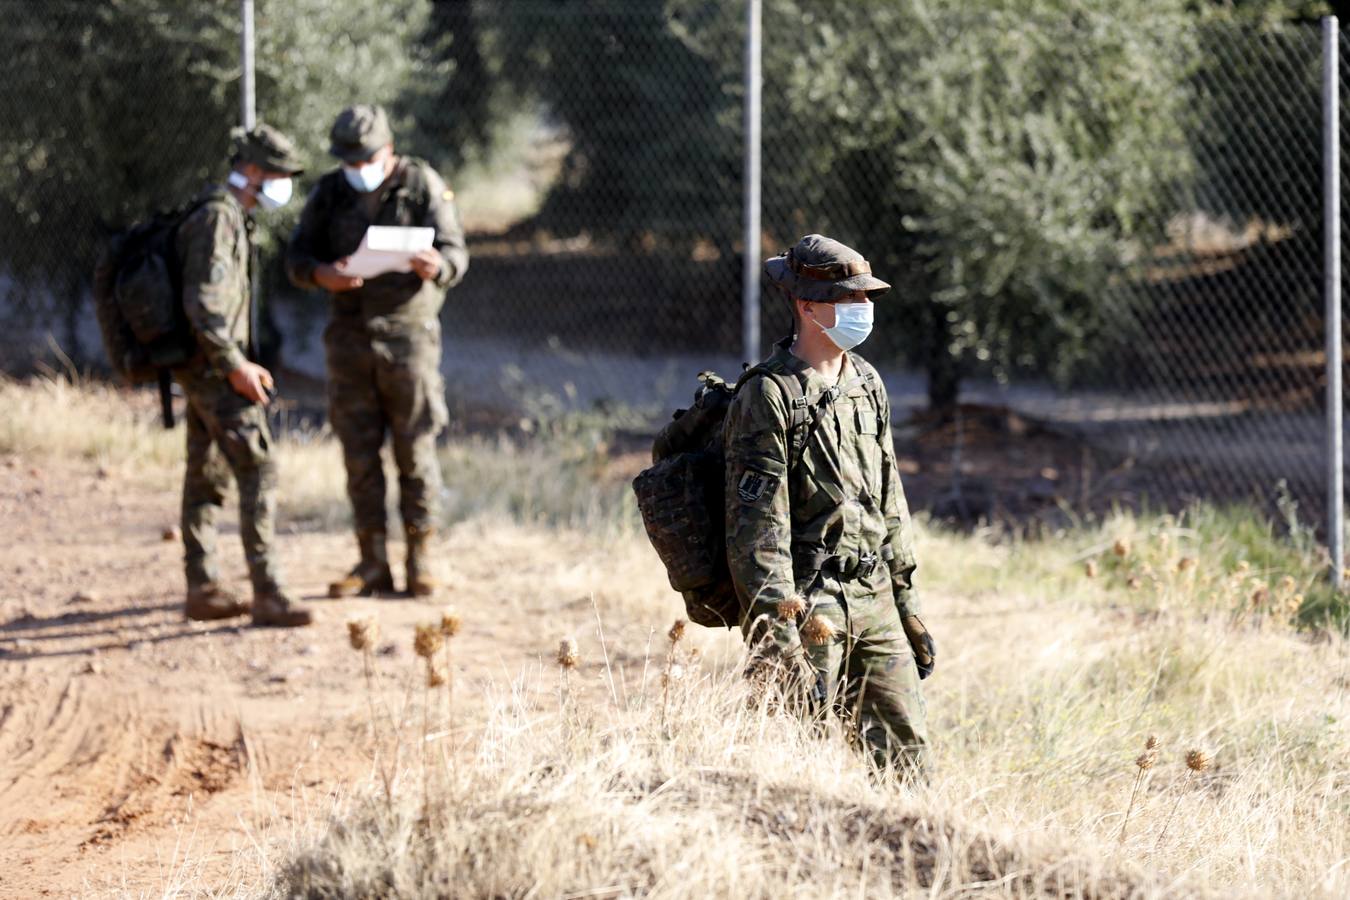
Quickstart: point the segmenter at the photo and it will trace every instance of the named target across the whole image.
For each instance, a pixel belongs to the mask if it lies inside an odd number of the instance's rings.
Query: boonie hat
[[[343,110],[336,119],[331,129],[329,153],[347,163],[358,163],[367,160],[382,147],[392,142],[393,138],[387,115],[382,107],[369,105],[356,105]]]
[[[232,132],[233,158],[242,161],[251,162],[269,171],[289,175],[300,175],[304,170],[298,151],[291,139],[278,130],[268,125],[260,123],[251,130],[236,129]]]
[[[811,234],[804,237],[792,248],[766,261],[763,267],[766,275],[790,294],[804,300],[835,302],[856,291],[864,291],[872,299],[890,290],[891,285],[873,276],[870,265],[860,253],[837,241],[818,234]]]

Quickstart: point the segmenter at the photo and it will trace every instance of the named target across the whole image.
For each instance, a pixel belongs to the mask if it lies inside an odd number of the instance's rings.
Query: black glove
[[[918,617],[914,615],[902,617],[902,626],[913,650],[919,674],[921,680],[926,679],[933,672],[935,665],[935,645],[931,635]]]

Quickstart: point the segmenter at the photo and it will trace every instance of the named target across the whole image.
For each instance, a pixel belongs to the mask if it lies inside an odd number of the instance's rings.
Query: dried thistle
[[[805,612],[806,606],[803,598],[797,594],[777,602],[777,612],[778,618],[785,621],[797,621]]]
[[[1142,586],[1142,581],[1137,575],[1133,575],[1127,580],[1126,585],[1129,590],[1134,591],[1139,590]]]
[[[441,650],[444,642],[444,637],[440,629],[439,623],[426,623],[417,625],[415,630],[414,647],[416,655],[425,659],[429,659]]]
[[[835,630],[832,624],[820,614],[810,616],[802,627],[801,634],[806,643],[812,646],[820,646],[828,643],[835,636]]]
[[[1085,565],[1084,572],[1085,576],[1090,579],[1096,578],[1098,575],[1098,566],[1096,560],[1088,560]]]
[[[440,622],[440,633],[446,638],[454,638],[460,629],[462,622],[460,617],[452,606],[447,606],[442,610]]]
[[[674,664],[669,667],[668,671],[662,674],[662,682],[663,686],[667,686],[671,683],[679,681],[682,679],[685,673],[684,667],[678,664]]]
[[[1129,555],[1131,548],[1130,543],[1125,538],[1119,538],[1114,543],[1112,550],[1114,555],[1122,559]]]
[[[579,657],[578,648],[576,643],[572,638],[567,638],[560,641],[557,653],[556,659],[559,666],[566,670],[570,670],[576,668],[579,663]]]
[[[1136,757],[1135,762],[1137,769],[1136,776],[1126,813],[1123,820],[1119,840],[1123,843],[1126,836],[1129,820],[1145,775],[1156,763],[1158,754],[1156,748],[1158,742],[1156,736],[1150,735],[1145,741],[1145,752]]]
[[[672,644],[678,643],[684,638],[687,624],[686,620],[677,618],[672,625],[667,635],[669,640]]]
[[[1186,556],[1178,560],[1176,568],[1179,573],[1184,573],[1196,567],[1198,561],[1193,557]]]
[[[1190,749],[1185,755],[1185,762],[1188,770],[1186,774],[1187,781],[1192,777],[1209,769],[1213,760],[1212,756],[1204,750],[1198,749]],[[1155,843],[1154,852],[1160,847],[1170,825],[1179,807],[1183,795],[1178,793],[1174,804]]]
[[[426,684],[428,688],[437,688],[446,684],[447,680],[445,671],[439,666],[429,660],[427,666],[427,671]]]
[[[1295,591],[1297,584],[1296,580],[1291,575],[1286,575],[1280,580],[1278,588],[1281,593],[1287,594]]]
[[[1205,751],[1200,749],[1190,749],[1185,756],[1185,761],[1189,770],[1197,773],[1201,773],[1207,770],[1211,767],[1213,761],[1213,757]]]
[[[1250,569],[1250,563],[1245,560],[1241,560],[1236,565],[1235,570],[1235,574],[1239,576],[1245,575]]]
[[[355,651],[366,652],[373,651],[378,641],[379,635],[379,625],[374,616],[360,616],[348,619],[347,624],[350,645]]]

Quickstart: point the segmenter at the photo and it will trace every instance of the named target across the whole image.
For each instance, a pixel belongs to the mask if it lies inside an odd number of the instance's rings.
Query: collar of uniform
[[[846,352],[837,381],[829,384],[820,373],[806,362],[791,352],[789,343],[776,345],[774,355],[788,371],[805,378],[805,391],[808,396],[828,391],[833,388],[847,383],[855,374],[855,368],[852,363],[850,354]]]
[[[252,222],[252,211],[246,209],[232,190],[225,184],[213,184],[206,189],[202,196],[208,198],[214,195],[219,195],[230,209],[239,217],[242,222]]]

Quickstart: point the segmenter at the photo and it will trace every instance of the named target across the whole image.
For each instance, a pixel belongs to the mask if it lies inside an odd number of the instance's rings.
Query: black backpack
[[[788,435],[788,466],[790,472],[800,459],[810,434],[814,408],[797,377],[760,366],[748,368],[734,386],[708,370],[698,375],[701,385],[690,408],[675,411],[672,421],[659,432],[653,444],[653,465],[640,473],[632,482],[648,537],[666,568],[671,587],[683,595],[689,620],[707,627],[736,627],[742,614],[725,555],[725,535],[723,426],[726,413],[737,390],[752,376],[761,374],[773,380],[784,393],[790,412]]]
[[[170,368],[187,363],[198,351],[182,303],[181,265],[176,248],[178,229],[191,214],[224,193],[219,189],[207,192],[178,210],[156,213],[149,219],[108,235],[97,261],[93,284],[94,305],[109,363],[122,380],[133,385],[158,380],[165,427],[173,427],[173,416],[170,398]]]

